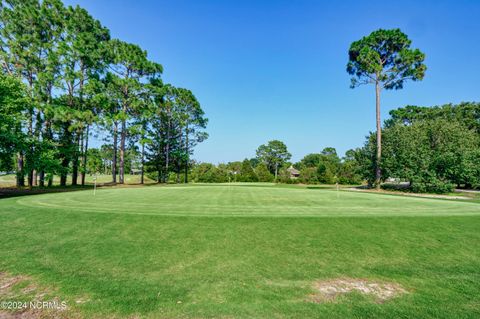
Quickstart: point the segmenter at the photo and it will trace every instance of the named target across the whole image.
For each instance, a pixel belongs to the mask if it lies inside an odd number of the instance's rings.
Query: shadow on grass
[[[78,185],[76,186],[61,186],[41,187],[37,186],[32,188],[26,187],[18,188],[14,187],[0,188],[0,199],[12,197],[43,194],[48,193],[53,193],[68,192],[79,191],[91,189],[95,187],[92,185],[86,185],[82,186]]]
[[[4,198],[23,196],[36,195],[50,193],[55,193],[70,192],[90,190],[94,190],[94,185],[90,183],[86,183],[85,185],[74,185],[76,186],[69,185],[65,186],[55,185],[48,187],[46,186],[42,187],[38,186],[32,187],[23,187],[19,188],[15,187],[0,187],[0,200]],[[171,186],[176,185],[180,186],[186,184],[177,184],[159,183],[150,181],[143,184],[139,183],[133,183],[123,184],[110,182],[100,183],[97,184],[97,189],[116,188],[142,187],[163,186]]]

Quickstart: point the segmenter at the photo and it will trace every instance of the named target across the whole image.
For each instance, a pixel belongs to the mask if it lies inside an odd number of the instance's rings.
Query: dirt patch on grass
[[[40,286],[27,276],[19,275],[14,276],[5,272],[0,272],[0,300],[1,304],[0,311],[0,319],[32,319],[55,318],[61,319],[70,318],[80,318],[75,312],[69,310],[68,302],[62,300],[56,296],[53,289],[49,289]]]
[[[382,303],[390,299],[391,299],[408,292],[403,287],[396,283],[380,282],[362,279],[343,278],[324,281],[318,281],[313,284],[313,288],[316,292],[310,296],[309,301],[319,303],[334,301],[339,296],[354,292],[357,292],[364,295],[369,295],[374,297],[377,303]]]
[[[1,297],[2,293],[7,291],[13,286],[22,281],[26,279],[26,277],[22,276],[9,276],[5,273],[4,272],[0,272],[0,295]]]

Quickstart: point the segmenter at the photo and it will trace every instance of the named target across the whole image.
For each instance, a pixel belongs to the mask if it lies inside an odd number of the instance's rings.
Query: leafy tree
[[[104,166],[102,157],[101,150],[96,148],[89,148],[88,151],[87,164],[87,168],[85,173],[89,174],[104,173],[104,170],[105,166]]]
[[[347,72],[352,75],[351,82],[351,87],[353,88],[363,84],[374,84],[376,95],[376,122],[377,130],[375,180],[375,186],[379,189],[381,180],[381,154],[382,150],[381,135],[380,102],[380,98],[381,90],[402,89],[406,80],[422,80],[425,74],[426,68],[424,63],[425,55],[419,50],[410,48],[411,42],[405,34],[398,29],[386,30],[380,29],[373,32],[369,35],[359,40],[352,43],[349,50],[349,61],[347,65]]]
[[[189,159],[194,146],[208,138],[208,134],[202,130],[206,128],[208,121],[204,116],[204,112],[201,107],[200,104],[194,95],[190,90],[178,87],[177,92],[178,95],[175,102],[179,105],[180,119],[184,134],[183,138],[184,150],[180,153],[184,154],[184,163],[180,163],[184,165],[184,182],[188,184],[188,177]]]
[[[180,181],[180,175],[183,170],[184,182],[188,184],[189,169],[192,165],[190,158],[194,146],[203,141],[208,137],[207,133],[202,130],[206,128],[207,121],[200,104],[191,91],[181,88],[176,88],[169,84],[165,85],[155,78],[148,86],[154,111],[148,120],[149,124],[148,130],[148,137],[150,142],[148,146],[148,165],[154,169],[157,173],[158,182],[165,182],[172,171],[176,176],[177,183]]]
[[[318,167],[318,166],[322,160],[323,155],[318,153],[310,153],[312,154],[307,154],[300,162],[295,165],[297,169],[310,168],[314,167],[314,168]]]
[[[314,184],[319,183],[318,166],[302,166],[300,170],[300,181],[303,183],[310,184]]]
[[[396,124],[385,129],[384,150],[384,160],[381,167],[388,176],[408,181],[412,190],[419,192],[450,192],[454,186],[466,185],[470,187],[479,183],[480,171],[477,164],[480,160],[479,146],[480,142],[475,131],[467,128],[464,124],[456,121],[450,121],[440,118],[417,121],[408,125]]]
[[[340,159],[337,154],[336,149],[332,147],[326,147],[319,153],[307,154],[300,162],[295,165],[300,171],[300,180],[305,183],[323,183],[332,184],[336,182],[337,175],[339,172],[341,165]]]
[[[195,182],[210,183],[218,183],[227,182],[228,180],[227,172],[218,168],[214,165],[210,163],[201,163],[193,167],[192,176]]]
[[[66,141],[74,144],[73,152],[70,156],[72,161],[72,185],[76,185],[80,165],[79,156],[82,162],[81,179],[82,186],[85,182],[85,172],[87,158],[89,129],[94,119],[95,108],[93,104],[85,101],[85,97],[94,91],[95,84],[90,81],[97,81],[99,73],[104,71],[108,62],[107,44],[110,37],[109,32],[99,21],[94,19],[86,10],[78,6],[74,7],[69,6],[65,12],[65,31],[59,46],[59,54],[61,59],[63,87],[67,94],[67,105],[72,110],[68,113],[75,114],[73,121],[69,120],[64,127],[73,132],[73,141]]]
[[[242,165],[240,171],[239,181],[244,182],[257,182],[258,178],[250,163],[249,159],[245,159],[242,163]]]
[[[160,82],[161,65],[148,60],[146,51],[133,44],[129,44],[117,39],[110,40],[109,32],[82,7],[65,7],[60,0],[9,0],[0,2],[0,82],[3,101],[1,118],[0,164],[1,168],[12,168],[14,157],[12,152],[17,152],[17,185],[23,186],[27,175],[29,186],[35,186],[39,176],[41,187],[47,179],[48,185],[52,184],[54,174],[60,175],[60,185],[66,185],[68,173],[72,175],[72,184],[76,184],[80,173],[81,183],[85,184],[85,174],[94,169],[112,173],[112,181],[117,182],[117,161],[119,168],[120,183],[124,183],[124,173],[131,168],[141,168],[143,181],[143,170],[146,154],[155,159],[159,177],[167,181],[169,176],[176,172],[177,182],[182,171],[185,175],[184,181],[188,181],[188,170],[192,163],[190,157],[196,144],[207,138],[205,115],[193,93],[187,89],[178,89]],[[89,137],[93,129],[106,136],[107,145],[98,150],[89,151]],[[15,84],[11,77],[17,78],[20,86],[16,92],[22,96],[23,104],[15,102],[10,90]],[[95,157],[89,162],[88,155]]]
[[[181,140],[182,134],[181,114],[178,103],[176,103],[177,89],[171,85],[164,85],[157,81],[153,81],[150,86],[154,102],[154,111],[150,121],[151,126],[148,134],[151,138],[151,142],[148,146],[149,153],[148,157],[149,161],[149,165],[154,167],[157,172],[158,182],[167,182],[169,174],[175,166],[175,162],[181,161],[185,161]]]
[[[282,142],[278,140],[271,140],[267,144],[259,146],[256,152],[257,158],[262,162],[266,164],[269,169],[274,175],[276,180],[278,176],[278,170],[291,158],[291,154],[288,151],[286,145]]]
[[[342,160],[338,173],[337,172],[338,178],[338,182],[341,184],[358,184],[362,183],[361,166],[357,159],[358,155],[357,154],[361,151],[358,149],[352,149],[348,150]]]
[[[149,77],[157,77],[163,70],[161,65],[148,60],[146,51],[142,50],[139,46],[115,39],[110,41],[109,47],[113,62],[110,66],[111,70],[111,83],[116,89],[116,100],[119,101],[120,107],[118,117],[120,121],[121,128],[120,135],[119,177],[119,183],[124,184],[126,142],[128,134],[128,126],[131,116],[135,109],[142,105],[141,96],[144,86],[142,80]]]
[[[268,168],[265,163],[261,162],[255,167],[255,172],[258,178],[258,181],[261,182],[271,182],[274,180],[274,176],[272,175],[268,169]]]
[[[100,93],[96,97],[100,106],[98,114],[99,118],[98,125],[104,130],[109,132],[104,140],[109,143],[111,143],[111,167],[112,183],[117,183],[118,167],[118,148],[119,124],[122,118],[120,98],[118,92],[118,87],[116,86],[115,77],[112,73],[108,72],[102,80],[96,83],[98,84]]]
[[[422,120],[429,120],[439,118],[448,119],[446,120],[462,122],[467,128],[475,130],[476,132],[480,134],[480,103],[470,102],[463,102],[456,105],[451,104],[447,104],[439,106],[428,107],[408,105],[408,106],[390,111],[390,119],[385,120],[385,126],[388,127],[398,124],[409,125]]]
[[[317,169],[318,181],[323,184],[332,184],[336,183],[335,171],[332,171],[332,167],[328,165],[329,164],[325,162],[321,162],[318,167]]]
[[[249,159],[251,166],[255,169],[260,163],[260,162],[258,158],[254,157],[255,158],[251,158]]]
[[[0,61],[3,71],[10,75],[14,75],[25,82],[28,99],[28,108],[25,111],[26,120],[22,125],[27,134],[26,146],[19,152],[17,161],[18,165],[17,184],[24,185],[24,171],[27,172],[29,186],[36,185],[36,172],[39,162],[39,151],[44,148],[43,140],[49,139],[48,130],[43,131],[45,105],[51,93],[57,70],[56,48],[62,28],[63,6],[62,2],[58,0],[45,0],[41,2],[34,0],[13,0],[9,1],[2,1],[0,8]],[[42,132],[47,134],[41,138]]]
[[[0,163],[1,165],[0,170],[10,170],[13,161],[12,154],[14,154],[23,148],[26,140],[26,136],[22,131],[22,123],[25,110],[27,106],[25,87],[18,79],[11,76],[0,74]],[[16,179],[18,184],[20,179]]]

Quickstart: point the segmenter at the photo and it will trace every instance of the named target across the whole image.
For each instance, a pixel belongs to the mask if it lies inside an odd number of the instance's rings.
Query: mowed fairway
[[[0,199],[0,272],[28,276],[40,285],[51,288],[54,296],[67,301],[70,309],[83,317],[213,318],[480,318],[480,203],[316,189],[262,185],[199,185],[195,186],[155,186],[99,189],[94,197],[91,190]],[[308,297],[314,293],[313,286],[316,281],[339,278],[358,278],[399,284],[408,292],[382,303],[376,302],[373,297],[355,293],[345,294],[332,301],[315,303]]]

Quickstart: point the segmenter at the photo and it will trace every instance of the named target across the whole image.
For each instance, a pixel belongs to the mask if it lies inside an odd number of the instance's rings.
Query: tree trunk
[[[63,129],[64,130],[63,135],[64,133],[62,144],[63,142],[63,154],[61,154],[62,162],[62,170],[60,176],[60,186],[66,186],[68,171],[70,160],[70,150],[68,146],[71,141],[71,134],[69,130],[70,123],[65,121]]]
[[[31,169],[29,169],[27,177],[28,185],[31,188],[33,185],[33,170]],[[27,157],[27,161],[28,163],[28,158],[30,157]],[[30,161],[31,163],[31,160]]]
[[[33,185],[33,153],[34,151],[32,142],[30,142],[29,149],[26,154],[27,168],[28,168],[27,177],[28,186],[31,188]],[[30,112],[29,116],[28,131],[28,135],[33,141],[33,122],[34,112],[33,108]],[[30,82],[30,87],[31,89],[32,85]],[[32,99],[33,101],[33,96]]]
[[[170,148],[170,131],[171,123],[170,118],[169,118],[167,126],[167,139],[165,148],[166,152],[165,153],[166,157],[165,164],[165,171],[163,179],[164,179],[164,183],[168,182],[169,174],[169,164],[170,156],[169,158]]]
[[[79,159],[79,155],[78,153],[80,141],[78,131],[74,140],[74,144],[75,144],[73,153],[72,170],[72,180],[71,185],[75,187],[78,183],[78,173]]]
[[[89,131],[89,125],[87,125],[85,139],[85,143],[82,161],[81,183],[82,186],[86,185],[85,184],[85,177],[87,169],[87,153],[88,149]]]
[[[165,169],[164,178],[164,182],[165,184],[168,180],[169,172],[169,142],[168,140],[166,147],[166,158]]]
[[[185,170],[184,183],[187,184],[188,184],[188,174],[189,156],[189,149],[188,145],[189,141],[189,136],[188,125],[187,123],[186,130],[186,142],[185,147],[186,155]]]
[[[66,187],[67,179],[67,175],[69,163],[69,161],[68,157],[65,156],[62,161],[62,165],[63,169],[60,176],[60,186],[64,187],[65,185]]]
[[[145,147],[144,143],[142,143],[141,160],[141,176],[140,183],[143,184],[144,184],[144,165],[145,161],[144,157],[145,151]]]
[[[124,184],[124,178],[125,158],[125,153],[126,133],[126,121],[122,119],[121,129],[120,150],[119,174],[119,182],[120,184]]]
[[[116,179],[117,171],[117,153],[118,133],[118,124],[116,121],[114,124],[113,143],[113,150],[112,169],[112,182],[115,183],[117,182],[117,177]]]
[[[19,187],[23,187],[25,186],[24,167],[24,157],[22,153],[20,152],[18,153],[17,154],[17,163],[16,182],[16,186]]]
[[[375,186],[377,190],[379,190],[381,185],[381,152],[382,148],[381,141],[381,125],[380,102],[380,86],[379,82],[376,82],[376,124],[377,130],[376,143],[377,143],[376,158],[375,176],[376,176],[375,182]]]
[[[39,110],[36,113],[36,117],[35,128],[34,133],[35,141],[40,141],[40,136],[42,132],[43,122],[42,116],[42,112],[43,111]],[[33,170],[32,181],[33,186],[38,186],[38,182],[39,172],[36,164]],[[35,153],[39,150],[34,149],[34,158],[37,158],[38,155]]]
[[[277,181],[278,171],[278,163],[275,163],[275,181]]]
[[[84,148],[84,132],[82,129],[81,133],[79,133],[79,154],[79,162],[78,166],[80,177],[80,184],[83,177],[82,166],[83,162]]]
[[[50,120],[45,120],[45,130],[43,134],[45,139],[50,140],[48,141],[52,140],[52,138],[51,125]],[[53,174],[53,172],[45,172],[45,169],[41,169],[43,170],[40,173],[40,186],[45,186],[45,179],[47,175],[47,177],[51,176],[46,174]],[[48,98],[47,104],[50,105],[51,101],[51,92],[49,95],[49,100]],[[49,179],[48,182],[48,186],[51,186],[51,183]]]
[[[41,172],[40,170],[39,179],[39,183],[40,187],[44,187],[45,185],[45,172],[43,169]]]

